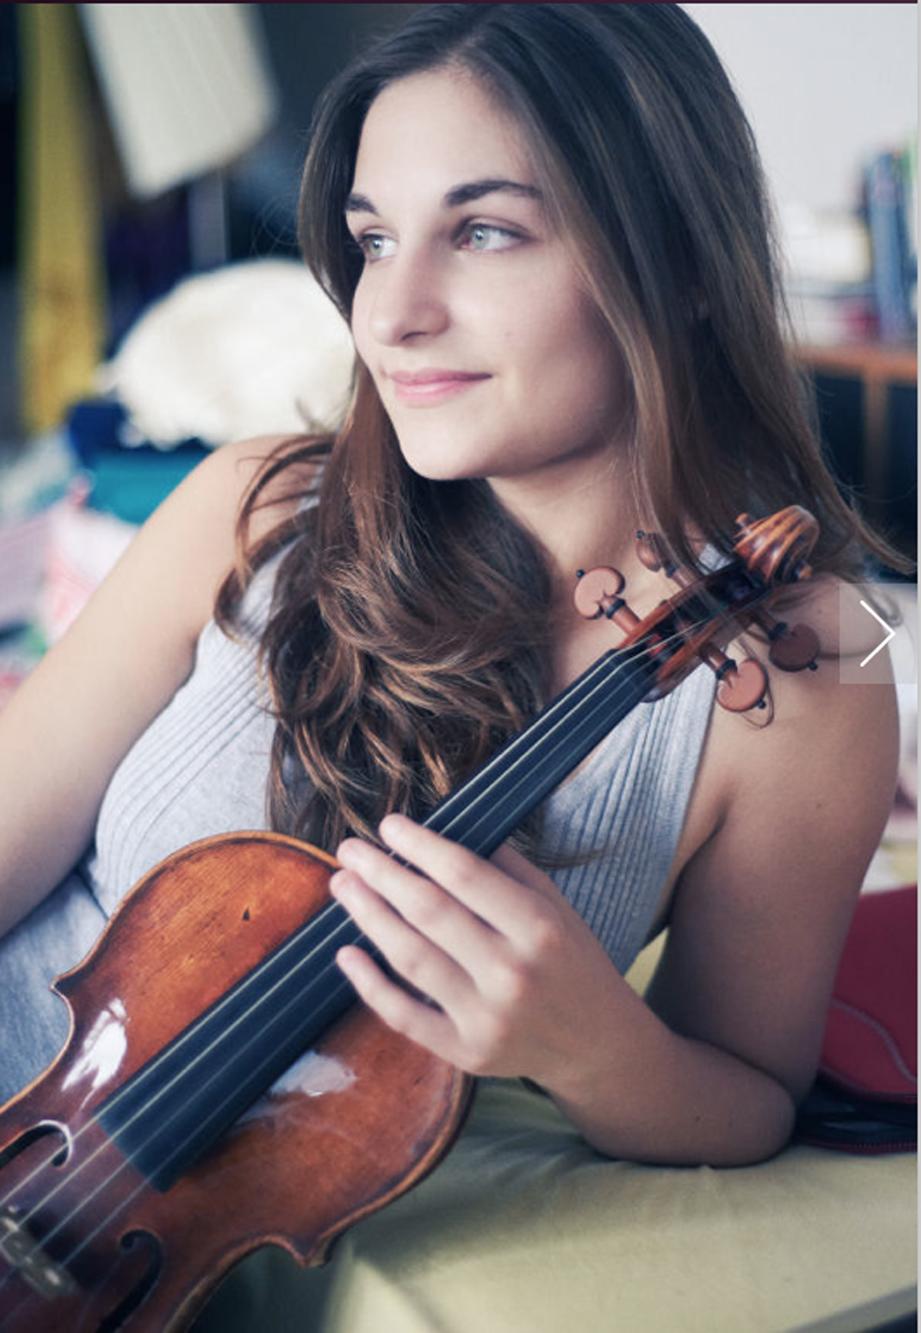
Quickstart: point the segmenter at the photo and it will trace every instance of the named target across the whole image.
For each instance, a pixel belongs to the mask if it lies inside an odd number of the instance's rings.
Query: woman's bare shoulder
[[[149,538],[155,545],[178,545],[189,553],[188,577],[181,595],[188,629],[194,638],[211,615],[218,589],[236,559],[237,525],[243,503],[270,459],[280,453],[291,436],[267,435],[226,444],[207,457],[183,481],[148,522]],[[257,541],[295,509],[300,497],[309,486],[316,466],[309,463],[294,463],[268,480],[253,508],[247,532],[249,542]]]
[[[773,797],[784,806],[797,797],[807,804],[809,791],[829,796],[841,784],[875,783],[890,766],[898,729],[896,691],[884,656],[872,681],[861,682],[853,667],[879,644],[885,631],[861,603],[868,599],[867,589],[830,575],[812,582],[795,608],[781,616],[793,628],[802,623],[817,634],[820,647],[814,670],[782,671],[770,663],[767,645],[760,639],[744,635],[731,651],[733,658],[752,650],[767,670],[770,694],[770,724],[759,728],[734,715],[727,720],[732,733],[731,768],[738,803],[744,791],[754,786],[759,805]]]
[[[281,459],[294,460],[304,445],[313,442],[307,438],[288,434],[268,434],[263,436],[251,437],[226,444],[215,450],[212,457],[223,462],[236,476],[242,486],[248,485],[271,456],[275,455]],[[309,460],[290,461],[284,473],[279,476],[279,491],[290,488],[293,474],[296,483],[299,479],[308,484],[316,471],[317,462]]]
[[[898,760],[897,694],[892,682],[853,684],[840,667],[842,652],[855,651],[863,633],[840,622],[837,599],[851,600],[851,589],[831,579],[813,589],[789,620],[811,625],[819,635],[822,651],[816,670],[787,673],[767,664],[773,716],[767,726],[751,725],[757,719],[725,714],[719,720],[723,741],[725,804],[719,826],[682,870],[673,903],[666,956],[650,995],[657,1012],[680,1031],[721,1046],[774,1076],[798,1097],[812,1080],[831,983],[855,900],[892,805]],[[766,663],[766,647],[745,637],[730,653],[749,648]]]
[[[798,591],[795,608],[781,617],[791,624],[801,621],[814,629],[819,638],[823,654],[845,660],[864,656],[878,644],[882,635],[880,624],[874,617],[873,610],[885,618],[898,610],[891,588],[881,583],[867,580],[853,582],[832,574],[824,574],[806,582]]]
[[[195,470],[209,469],[208,485],[214,477],[222,505],[224,521],[234,528],[242,505],[254,484],[272,458],[286,458],[296,452],[297,439],[288,435],[267,435],[242,440],[222,446]],[[269,479],[260,491],[259,504],[254,508],[250,526],[250,536],[257,539],[296,508],[300,498],[315,482],[319,464],[314,461],[297,461],[293,460]]]

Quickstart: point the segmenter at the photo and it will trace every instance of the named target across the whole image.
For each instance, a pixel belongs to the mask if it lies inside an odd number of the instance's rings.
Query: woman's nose
[[[370,311],[370,328],[373,336],[381,345],[395,345],[414,335],[422,334],[431,335],[442,331],[448,324],[448,303],[436,265],[407,255],[394,258],[375,274],[375,289]]]

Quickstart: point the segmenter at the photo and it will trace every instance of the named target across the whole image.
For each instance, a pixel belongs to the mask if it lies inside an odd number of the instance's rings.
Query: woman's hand
[[[527,1076],[551,1091],[561,1091],[573,1079],[583,1083],[590,1063],[598,1060],[595,1019],[603,1014],[608,1022],[626,986],[599,944],[547,875],[506,846],[487,861],[403,816],[390,815],[379,826],[383,841],[416,869],[409,869],[382,851],[356,839],[344,840],[336,855],[344,868],[332,877],[332,893],[397,974],[434,1003],[428,1005],[391,980],[363,949],[350,945],[338,951],[337,962],[366,1004],[387,1024],[463,1070],[478,1075]]]

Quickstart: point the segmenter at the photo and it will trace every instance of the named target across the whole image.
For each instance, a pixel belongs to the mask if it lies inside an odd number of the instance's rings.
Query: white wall
[[[778,205],[803,204],[818,209],[849,210],[854,204],[862,159],[878,150],[903,147],[917,125],[918,10],[913,4],[867,3],[797,4],[689,3],[682,6],[706,33],[724,64],[752,124]]]

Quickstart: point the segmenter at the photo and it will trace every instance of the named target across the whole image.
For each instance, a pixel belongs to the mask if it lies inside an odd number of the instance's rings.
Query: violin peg
[[[726,710],[735,713],[745,712],[755,707],[764,707],[768,688],[768,681],[764,667],[756,659],[747,658],[737,665],[728,660],[733,668],[727,671],[720,681],[717,691],[717,702]]]
[[[635,536],[635,549],[637,557],[642,565],[649,570],[655,572],[666,566],[666,573],[670,573],[669,566],[673,567],[659,534],[637,530]]]
[[[656,536],[643,530],[637,530],[635,536],[635,549],[637,557],[643,566],[652,571],[658,571],[661,567],[661,557]]]
[[[786,622],[777,620],[765,611],[758,611],[750,618],[765,631],[770,642],[769,659],[774,666],[787,672],[796,672],[807,668],[811,670],[817,670],[817,657],[820,650],[820,641],[815,631],[807,625],[799,624],[791,629]]]
[[[653,572],[663,570],[666,576],[682,587],[686,587],[693,582],[693,577],[682,567],[677,565],[670,556],[664,543],[658,534],[636,530],[635,551],[640,562],[644,567]]]
[[[718,680],[717,702],[729,712],[744,712],[756,706],[763,707],[768,688],[767,675],[761,663],[749,657],[738,664],[721,651],[715,644],[709,643],[702,646],[698,651],[701,660],[713,670]]]
[[[574,594],[574,603],[577,611],[585,619],[595,619],[604,614],[610,617],[621,603],[619,596],[624,587],[625,581],[621,573],[612,567],[597,567],[585,572],[580,571]]]
[[[817,669],[816,659],[820,649],[820,641],[814,630],[807,625],[799,624],[790,629],[782,622],[777,622],[778,633],[771,632],[772,643],[768,654],[770,662],[779,669],[788,672],[796,672],[807,668],[813,670]]]

